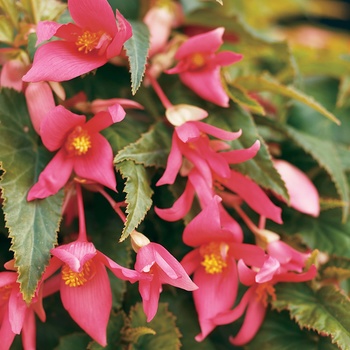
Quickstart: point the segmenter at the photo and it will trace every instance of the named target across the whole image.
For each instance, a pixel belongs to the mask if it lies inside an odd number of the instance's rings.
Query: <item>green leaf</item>
[[[91,339],[87,334],[83,333],[72,333],[74,334],[67,335],[60,338],[60,340],[59,345],[54,349],[57,350],[86,350],[88,345],[91,341]]]
[[[288,193],[282,180],[279,174],[274,167],[267,147],[264,141],[258,133],[255,123],[250,114],[238,108],[231,110],[224,109],[220,110],[215,110],[207,120],[217,126],[227,130],[236,131],[242,128],[242,135],[236,140],[232,142],[232,149],[240,149],[250,147],[256,140],[260,140],[261,144],[259,152],[253,159],[233,166],[236,169],[245,175],[249,176],[254,181],[264,188],[271,190],[287,200],[289,199]]]
[[[334,286],[325,286],[316,291],[312,290],[307,284],[303,283],[276,284],[277,300],[273,302],[273,307],[280,311],[285,309],[289,311],[292,317],[301,327],[314,330],[320,334],[330,336],[333,343],[338,345],[342,349],[348,349],[350,342],[350,320],[348,316],[350,312],[350,300]]]
[[[129,60],[131,76],[132,90],[132,94],[134,95],[140,86],[142,81],[145,70],[148,55],[149,43],[149,32],[148,27],[144,24],[140,22],[134,21],[129,21],[132,26],[133,35],[124,45]]]
[[[327,337],[319,336],[313,332],[299,329],[301,328],[296,323],[292,321],[286,312],[279,313],[275,312],[268,312],[268,313],[259,331],[252,341],[246,346],[246,350],[291,350],[295,349],[310,350],[320,349],[325,350],[334,350],[338,349]]]
[[[126,200],[127,206],[126,211],[128,214],[122,234],[120,238],[120,242],[126,239],[132,231],[136,229],[141,222],[152,205],[152,198],[153,192],[150,186],[150,179],[146,170],[143,165],[136,164],[132,161],[124,161],[117,164],[117,169],[121,172],[122,176],[126,181],[124,191],[126,194]]]
[[[138,342],[131,345],[131,350],[180,350],[181,343],[179,339],[181,336],[175,322],[175,316],[170,312],[168,310],[167,304],[163,303],[159,303],[157,314],[151,322],[147,322],[145,313],[144,312],[141,303],[137,303],[131,310],[129,315],[130,319],[130,328],[146,327],[153,329],[157,333],[153,335],[147,334],[139,338]]]
[[[265,113],[264,109],[256,100],[249,96],[248,92],[243,88],[233,83],[227,85],[227,92],[229,96],[234,102],[238,104],[242,107],[244,108],[248,108],[251,112],[256,113],[261,115],[265,115]]]
[[[3,207],[6,222],[12,242],[11,250],[14,252],[19,275],[18,281],[21,285],[21,290],[25,301],[29,302],[34,294],[38,282],[50,258],[50,250],[55,246],[57,238],[56,236],[61,218],[62,193],[44,199],[27,202],[26,198],[28,191],[37,179],[38,175],[47,163],[48,152],[37,146],[38,137],[32,128],[23,95],[11,90],[3,89],[0,95],[0,166],[5,171],[0,183],[4,200]]]
[[[165,167],[171,146],[171,137],[172,139],[171,130],[163,123],[159,122],[152,127],[147,133],[143,134],[137,142],[130,144],[120,151],[115,158],[115,162],[118,163],[125,160],[131,160],[138,164],[143,164],[146,166]]]
[[[242,86],[246,89],[253,92],[260,91],[267,91],[291,98],[300,102],[314,109],[332,121],[339,125],[340,121],[330,112],[326,109],[319,103],[311,97],[306,95],[302,92],[291,86],[287,86],[280,83],[266,74],[260,76],[250,76],[240,77],[234,80],[237,85]]]

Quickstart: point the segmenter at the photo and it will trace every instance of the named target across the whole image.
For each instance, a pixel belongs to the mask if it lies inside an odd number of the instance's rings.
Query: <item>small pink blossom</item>
[[[99,132],[114,123],[123,120],[125,112],[119,104],[108,108],[108,111],[102,111],[86,122],[86,117],[83,115],[77,115],[60,106],[50,110],[41,123],[40,131],[42,140],[47,149],[51,151],[59,150],[40,175],[38,181],[30,190],[27,197],[28,201],[40,198],[45,198],[56,193],[65,185],[73,171],[79,177],[88,179],[115,190],[116,182],[113,166],[113,153],[110,144]]]
[[[17,59],[12,59],[5,62],[0,73],[0,87],[12,88],[20,92],[23,90],[23,85],[22,76],[26,73],[28,69],[28,65],[19,58]]]
[[[168,284],[188,291],[192,291],[198,288],[191,280],[182,266],[164,247],[159,244],[150,242],[139,249],[137,253],[135,265],[135,270],[145,277],[139,281],[139,291],[142,297],[144,311],[147,316],[147,321],[150,322],[154,317],[158,308],[159,297],[162,290],[162,284]]]
[[[91,71],[105,64],[110,59],[120,54],[124,44],[132,35],[132,30],[130,25],[121,14],[117,11],[115,16],[111,7],[106,0],[68,0],[68,6],[71,16],[75,23],[62,24],[50,21],[39,22],[37,27],[38,45],[54,36],[61,39],[49,42],[39,47],[36,52],[34,58],[33,66],[23,78],[23,80],[28,82],[47,81],[66,81]]]
[[[221,82],[220,67],[230,65],[242,59],[243,55],[227,51],[217,53],[217,51],[223,43],[222,37],[225,29],[221,27],[206,33],[197,35],[190,38],[184,43],[180,47],[176,53],[175,57],[179,62],[175,67],[166,71],[169,74],[179,74],[181,81],[201,97],[220,106],[225,107],[229,107],[229,98],[223,87]]]

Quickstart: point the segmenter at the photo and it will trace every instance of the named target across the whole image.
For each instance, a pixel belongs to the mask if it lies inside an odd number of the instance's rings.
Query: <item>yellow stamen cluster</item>
[[[226,243],[218,242],[211,242],[211,243],[200,248],[200,253],[203,258],[201,265],[204,266],[206,273],[211,274],[217,274],[222,272],[227,266],[226,260],[227,254],[229,247]]]
[[[89,281],[95,274],[95,266],[91,259],[84,264],[84,265],[81,271],[82,272],[76,272],[71,270],[69,266],[66,263],[63,267],[61,272],[62,278],[66,285],[70,287],[78,287],[83,285]]]
[[[206,63],[206,59],[204,55],[201,53],[196,53],[190,56],[191,63],[191,68],[194,69],[203,67]]]
[[[266,308],[268,305],[268,300],[270,296],[273,301],[277,300],[276,299],[275,289],[274,287],[271,283],[267,282],[259,284],[255,292],[257,301],[260,301]]]
[[[90,52],[94,49],[95,49],[98,43],[101,36],[99,33],[91,32],[87,30],[85,31],[84,31],[82,35],[78,36],[78,37],[75,43],[78,48],[78,51],[82,51],[86,54]]]
[[[72,133],[68,136],[66,144],[66,148],[68,152],[72,155],[80,156],[81,155],[86,154],[91,147],[92,145],[90,136],[87,131],[83,129],[79,126],[77,126]]]

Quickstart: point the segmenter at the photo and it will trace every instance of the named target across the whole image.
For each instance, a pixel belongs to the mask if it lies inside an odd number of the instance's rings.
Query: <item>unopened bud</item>
[[[150,242],[150,241],[146,236],[139,232],[135,230],[130,234],[131,239],[131,243],[133,250],[137,253],[140,248],[149,244]]]
[[[175,126],[179,126],[189,121],[197,121],[206,118],[208,115],[207,111],[198,107],[190,105],[184,104],[178,104],[180,105],[175,105],[168,108],[167,109],[165,113],[168,120],[171,124]]]

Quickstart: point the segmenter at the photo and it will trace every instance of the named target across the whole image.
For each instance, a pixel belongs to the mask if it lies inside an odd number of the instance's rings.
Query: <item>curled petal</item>
[[[244,57],[242,56],[244,55],[233,52],[227,51],[222,51],[224,52],[219,52],[211,62],[220,66],[226,66],[230,65],[239,61]]]
[[[37,39],[36,46],[37,46],[43,42],[48,40],[52,38],[56,33],[59,28],[67,25],[62,24],[52,21],[40,21],[37,26],[36,29]]]
[[[264,263],[257,274],[256,275],[255,279],[257,283],[264,283],[272,280],[279,269],[280,268],[280,264],[277,259],[273,258],[274,257],[269,256]]]
[[[142,298],[144,311],[147,317],[147,322],[149,322],[153,319],[156,314],[158,307],[159,298],[161,289],[161,283],[156,275],[151,282],[144,280],[139,281],[139,291]]]
[[[252,146],[246,149],[232,150],[233,151],[223,152],[221,153],[225,160],[230,164],[237,164],[249,160],[255,156],[259,150],[260,148],[260,142],[258,139]]]
[[[242,131],[240,130],[236,132],[232,132],[221,129],[211,125],[207,124],[206,123],[197,121],[196,124],[197,128],[202,132],[213,136],[217,138],[222,140],[226,140],[231,141],[229,140],[234,140],[240,137],[242,133]]]

